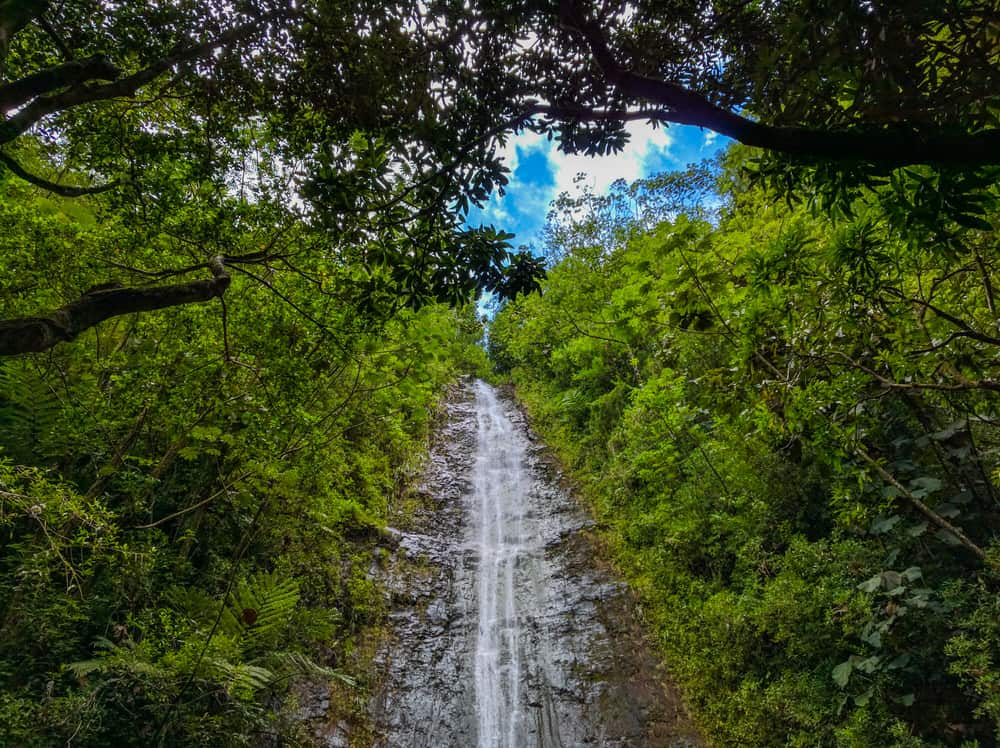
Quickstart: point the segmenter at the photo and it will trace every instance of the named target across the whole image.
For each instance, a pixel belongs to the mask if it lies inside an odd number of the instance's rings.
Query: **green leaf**
[[[919,497],[925,496],[937,492],[942,488],[943,484],[941,480],[930,476],[922,476],[912,481],[912,485],[917,487],[911,491]]]
[[[902,575],[899,572],[888,570],[881,573],[882,582],[885,588],[891,590],[901,586],[903,579]]]
[[[857,585],[857,589],[867,593],[873,593],[881,586],[882,580],[882,574],[878,574]]]
[[[873,534],[884,534],[890,531],[901,519],[901,515],[891,515],[889,516],[878,519],[871,525],[870,532]]]
[[[952,546],[957,546],[961,544],[961,542],[953,533],[941,527],[935,534],[937,538],[947,545]]]
[[[866,705],[870,700],[873,694],[873,690],[874,689],[870,688],[864,692],[853,697],[854,703],[858,706],[862,707]]]
[[[992,225],[982,217],[976,215],[965,213],[959,213],[952,216],[956,223],[966,228],[989,232],[993,230]]]
[[[858,671],[868,674],[875,672],[875,671],[881,663],[883,658],[878,654],[855,663],[854,666]]]
[[[961,514],[961,510],[953,504],[946,502],[935,507],[935,511],[941,516],[945,518],[952,519],[959,516]]]
[[[849,659],[835,666],[832,671],[832,677],[835,683],[842,688],[846,687],[854,667],[853,662]]]
[[[896,670],[904,667],[911,661],[911,655],[904,653],[897,656],[890,661],[887,666],[887,670]]]

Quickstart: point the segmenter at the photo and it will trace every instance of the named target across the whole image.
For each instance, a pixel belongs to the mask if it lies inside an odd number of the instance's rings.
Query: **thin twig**
[[[962,530],[953,525],[929,507],[906,488],[890,473],[864,450],[859,447],[855,449],[855,453],[867,463],[888,483],[897,489],[914,507],[928,518],[931,522],[952,535],[965,547],[983,560],[988,560],[985,551],[969,539]]]
[[[154,522],[134,526],[134,529],[150,529],[161,525],[171,520],[195,510],[206,505],[221,495],[231,490],[233,484],[237,483],[251,475],[251,471],[247,471],[232,481],[229,486],[224,486],[223,488],[204,499],[188,507],[170,514]]]

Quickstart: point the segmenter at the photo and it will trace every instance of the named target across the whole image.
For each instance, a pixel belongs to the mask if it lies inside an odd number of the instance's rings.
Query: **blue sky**
[[[511,172],[505,196],[501,198],[494,195],[482,210],[472,208],[467,220],[469,225],[491,224],[516,235],[512,243],[516,247],[525,244],[538,246],[538,235],[545,222],[550,202],[563,191],[578,193],[583,185],[589,186],[598,194],[604,193],[615,180],[624,179],[629,182],[661,172],[686,168],[687,164],[712,156],[729,141],[709,131],[689,126],[653,127],[645,122],[629,123],[630,141],[622,153],[602,157],[568,156],[558,151],[556,142],[535,134],[524,132],[510,139],[503,151],[504,160]],[[576,183],[577,175],[583,173],[582,181]]]

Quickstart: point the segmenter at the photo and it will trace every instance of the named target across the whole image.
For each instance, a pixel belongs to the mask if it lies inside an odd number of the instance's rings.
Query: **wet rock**
[[[530,434],[520,409],[483,383],[470,383],[454,393],[446,421],[439,431],[421,488],[431,509],[414,517],[413,526],[394,532],[393,558],[381,572],[392,594],[391,641],[377,659],[384,679],[370,706],[379,735],[374,745],[395,748],[470,748],[569,748],[573,746],[687,748],[701,745],[676,692],[669,687],[635,617],[635,603],[626,587],[598,564],[599,555],[586,534],[593,524],[560,482],[561,475],[544,446]]]
[[[336,725],[330,733],[324,736],[321,745],[325,748],[349,748],[350,744],[350,737],[349,732],[345,726],[341,725]]]

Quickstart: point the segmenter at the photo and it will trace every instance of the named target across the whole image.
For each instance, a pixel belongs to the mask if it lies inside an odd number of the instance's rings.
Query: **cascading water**
[[[477,382],[475,390],[478,427],[478,441],[472,491],[471,522],[478,545],[478,631],[475,652],[475,685],[479,748],[515,748],[525,744],[521,698],[522,656],[516,587],[530,558],[530,539],[523,534],[527,498],[532,488],[532,481],[526,470],[523,439],[500,408],[495,392],[483,382]]]
[[[451,399],[447,421],[440,429],[422,490],[424,506],[408,519],[409,531],[399,533],[399,546],[386,568],[378,572],[392,594],[392,643],[380,654],[384,685],[372,702],[373,721],[380,735],[375,744],[381,748],[546,748],[650,746],[661,748],[701,745],[673,690],[667,683],[634,617],[634,603],[623,586],[595,564],[595,550],[585,532],[590,523],[570,495],[558,486],[558,476],[531,435],[514,403],[482,381],[463,386]]]

